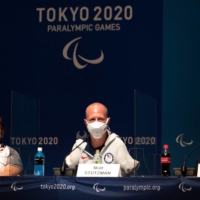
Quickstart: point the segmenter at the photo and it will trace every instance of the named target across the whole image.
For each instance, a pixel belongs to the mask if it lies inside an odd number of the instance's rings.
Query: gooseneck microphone
[[[186,160],[187,156],[191,154],[193,152],[200,147],[200,145],[199,145],[196,147],[187,154],[186,155],[184,159],[183,165],[182,165],[181,169],[181,173],[184,177],[186,175],[187,169],[186,164]]]
[[[82,144],[83,144],[83,143],[88,141],[88,138],[85,138],[82,142],[69,152],[64,158],[63,163],[60,169],[61,176],[62,175],[64,175],[66,171],[65,166],[65,160],[68,155],[69,155],[75,150]]]

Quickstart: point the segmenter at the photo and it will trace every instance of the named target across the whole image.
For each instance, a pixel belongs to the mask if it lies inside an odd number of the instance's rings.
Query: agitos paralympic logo
[[[22,190],[23,189],[23,185],[22,187],[18,187],[16,186],[17,182],[14,182],[11,186],[11,188],[15,191]]]
[[[191,191],[192,189],[192,187],[188,187],[186,188],[185,186],[185,182],[183,182],[179,184],[179,189],[181,189],[183,193],[184,192]]]
[[[68,60],[73,60],[73,64],[74,64],[76,68],[81,69],[85,68],[88,64],[98,64],[102,62],[104,58],[104,55],[102,51],[99,52],[101,53],[100,56],[98,58],[91,60],[93,59],[88,59],[83,57],[80,55],[78,55],[79,58],[85,62],[85,64],[83,65],[80,64],[77,58],[77,54],[78,42],[77,43],[76,41],[80,40],[83,37],[80,37],[76,38],[72,40],[68,43],[67,43],[63,49],[63,57]],[[68,51],[70,47],[74,42],[76,43],[73,51],[73,56],[71,59],[68,55]]]
[[[183,141],[183,135],[185,134],[181,134],[177,136],[176,141],[178,144],[179,142],[181,146],[184,147],[187,145],[189,145],[193,144],[193,140],[192,140],[189,142],[187,142]]]
[[[99,186],[99,183],[95,183],[93,186],[93,189],[97,192],[102,192],[106,190],[105,186],[104,188],[99,188],[98,184]]]

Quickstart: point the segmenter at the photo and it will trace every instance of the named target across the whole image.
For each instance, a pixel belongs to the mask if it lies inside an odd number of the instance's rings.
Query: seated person
[[[0,176],[16,176],[21,174],[23,169],[22,163],[19,154],[14,149],[2,143],[2,139],[4,135],[4,127],[3,120],[4,119],[0,118]]]
[[[85,124],[90,134],[86,141],[82,144],[79,147],[69,154],[65,160],[68,167],[71,168],[75,168],[79,163],[84,164],[88,164],[92,163],[93,158],[96,149],[100,150],[100,155],[102,158],[102,164],[120,164],[120,169],[119,176],[126,176],[130,174],[139,167],[139,162],[131,157],[123,141],[116,134],[111,132],[108,125],[111,119],[108,116],[108,112],[107,107],[100,103],[93,103],[86,108],[86,119],[84,119]],[[78,139],[74,145],[72,149],[76,148],[84,139]]]

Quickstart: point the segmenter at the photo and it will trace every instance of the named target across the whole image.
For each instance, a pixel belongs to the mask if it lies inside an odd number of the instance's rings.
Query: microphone
[[[69,155],[82,144],[83,144],[83,143],[88,141],[88,138],[85,138],[82,142],[68,153],[65,157],[63,161],[63,163],[60,169],[61,176],[62,175],[64,175],[66,171],[65,166],[65,160],[68,155]]]
[[[181,173],[184,177],[186,175],[187,169],[186,164],[186,160],[187,156],[191,154],[193,152],[200,147],[200,145],[199,145],[196,147],[187,154],[186,155],[184,159],[183,165],[182,165],[181,169]]]

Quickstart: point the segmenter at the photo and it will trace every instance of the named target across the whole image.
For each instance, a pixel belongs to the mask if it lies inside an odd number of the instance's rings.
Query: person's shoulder
[[[77,144],[75,145],[78,145],[85,142],[87,143],[88,139],[86,138],[81,138],[77,139],[75,143]]]
[[[110,141],[114,140],[118,142],[119,144],[122,143],[123,145],[123,142],[119,136],[120,135],[118,135],[115,133],[110,133],[108,139]]]
[[[116,138],[119,138],[119,135],[115,134],[117,133],[111,132],[110,132],[108,136],[108,138],[114,138],[112,139]]]
[[[8,148],[11,153],[14,152],[18,153],[18,149],[15,149],[7,145],[6,146],[5,148]]]
[[[78,148],[77,147],[81,149],[84,149],[87,144],[87,142],[88,140],[84,138],[82,139],[77,139],[75,143],[74,148]]]

